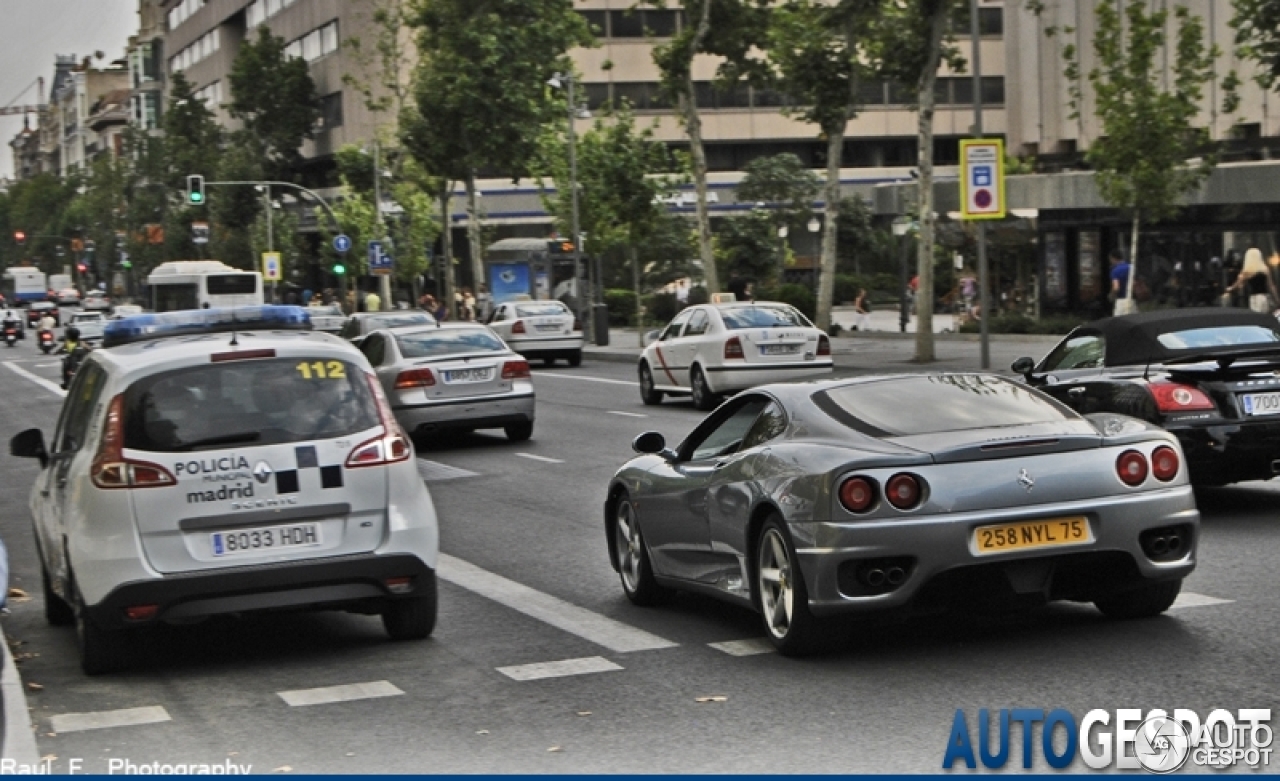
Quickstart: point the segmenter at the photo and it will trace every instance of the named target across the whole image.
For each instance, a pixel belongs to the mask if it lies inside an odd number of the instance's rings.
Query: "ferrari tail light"
[[[886,497],[893,506],[901,510],[911,509],[919,504],[922,493],[920,482],[916,476],[908,473],[899,473],[890,478],[886,485]]]
[[[408,437],[395,419],[394,414],[377,378],[371,374],[366,376],[375,399],[382,428],[382,432],[376,437],[361,443],[351,451],[346,461],[346,467],[352,468],[381,465],[407,460],[413,453]]]
[[[1171,382],[1152,382],[1149,387],[1155,401],[1158,410],[1163,413],[1190,411],[1214,410],[1215,406],[1211,399],[1201,390],[1193,385]]]
[[[825,335],[820,335],[817,350],[817,356],[830,356],[831,352],[830,339]]]
[[[745,359],[744,351],[739,337],[735,336],[729,339],[725,342],[723,356],[726,359]]]
[[[396,378],[394,387],[398,390],[408,390],[416,388],[422,388],[434,386],[436,382],[434,375],[431,369],[424,368],[405,371],[398,374]]]
[[[526,334],[527,332],[525,325],[522,320],[515,320],[512,326],[512,334]]]
[[[1149,470],[1148,461],[1142,453],[1136,450],[1125,450],[1117,459],[1116,465],[1117,473],[1122,482],[1131,487],[1136,487],[1144,482]]]
[[[523,379],[529,379],[531,376],[529,364],[526,360],[511,360],[504,363],[501,375],[502,380]]]
[[[1162,482],[1167,482],[1176,477],[1181,463],[1177,452],[1174,448],[1167,446],[1159,446],[1153,452],[1151,458],[1151,470],[1153,475]]]
[[[868,510],[874,503],[876,496],[876,483],[869,478],[856,476],[844,481],[840,486],[838,494],[840,502],[844,508],[853,513],[862,513]]]
[[[176,485],[176,479],[165,467],[149,462],[125,458],[123,452],[124,424],[124,394],[114,396],[109,406],[101,440],[90,469],[92,482],[99,488],[106,489],[162,487]]]

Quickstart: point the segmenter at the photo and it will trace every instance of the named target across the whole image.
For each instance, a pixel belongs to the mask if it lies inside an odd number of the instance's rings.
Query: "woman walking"
[[[1243,266],[1234,283],[1228,288],[1228,292],[1243,290],[1247,298],[1249,308],[1255,312],[1266,313],[1271,312],[1274,307],[1273,302],[1280,303],[1280,294],[1259,249],[1251,248],[1246,252]]]

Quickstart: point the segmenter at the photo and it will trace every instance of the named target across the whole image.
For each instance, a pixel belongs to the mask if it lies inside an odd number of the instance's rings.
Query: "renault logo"
[[[256,480],[261,484],[266,484],[271,478],[273,471],[269,465],[264,461],[260,461],[253,469],[253,474]]]
[[[1019,471],[1017,482],[1029,492],[1033,489],[1035,482],[1027,469],[1024,468]]]

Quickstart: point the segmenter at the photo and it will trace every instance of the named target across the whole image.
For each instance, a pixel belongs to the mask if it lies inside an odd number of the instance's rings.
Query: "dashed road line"
[[[404,695],[403,691],[386,680],[298,690],[276,692],[289,706],[298,707]]]
[[[648,416],[644,414],[637,413],[633,413],[621,411],[606,411],[608,414],[636,418],[647,418]]]
[[[559,464],[566,463],[562,460],[528,453],[519,452],[521,453],[515,453],[516,456],[528,459],[548,463]]]
[[[66,392],[56,383],[38,376],[24,368],[12,362],[5,362],[5,365],[16,373],[41,386],[60,397],[66,397]]]
[[[625,385],[625,386],[638,387],[639,383],[635,381],[618,380],[609,378],[594,377],[586,375],[572,374],[567,374],[552,372],[540,372],[536,375],[538,378],[547,377],[586,381],[610,384]]]
[[[707,644],[712,648],[732,656],[738,657],[775,653],[775,647],[767,640],[763,638],[751,638],[749,639],[712,643]]]
[[[440,481],[479,476],[479,473],[438,462],[419,458],[418,463],[418,470],[421,477],[426,481]]]
[[[516,681],[527,681],[622,670],[621,666],[602,657],[591,657],[496,668],[499,672]]]
[[[135,708],[107,711],[53,715],[50,719],[50,723],[55,733],[65,733],[98,729],[149,724],[171,721],[170,716],[163,706],[148,706]]]
[[[1224,599],[1213,597],[1192,592],[1181,592],[1170,609],[1174,609],[1196,607],[1220,605],[1233,603],[1235,600]]]
[[[572,604],[487,571],[460,559],[441,553],[437,573],[441,579],[473,592],[526,615],[618,653],[671,648],[678,644]]]

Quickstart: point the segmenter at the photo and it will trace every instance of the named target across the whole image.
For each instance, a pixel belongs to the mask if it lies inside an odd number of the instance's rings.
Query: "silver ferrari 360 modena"
[[[707,593],[758,610],[769,638],[783,654],[800,654],[825,644],[849,616],[885,612],[924,614],[983,604],[984,609],[1029,607],[1053,600],[1092,602],[1106,615],[1123,619],[1157,615],[1170,607],[1195,564],[1199,517],[1178,442],[1171,434],[1141,420],[1109,413],[1083,416],[1045,394],[997,376],[981,374],[919,374],[770,385],[739,394],[715,410],[674,450],[655,432],[643,434],[633,444],[639,454],[611,479],[604,511],[609,556],[629,600],[639,605],[657,604],[672,589]]]

